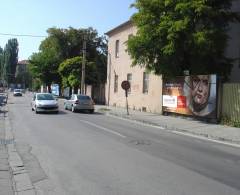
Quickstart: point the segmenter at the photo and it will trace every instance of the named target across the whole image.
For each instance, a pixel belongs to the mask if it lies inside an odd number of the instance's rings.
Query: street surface
[[[100,114],[74,113],[63,110],[62,100],[58,100],[61,105],[59,114],[35,114],[30,108],[31,94],[24,94],[24,97],[9,97],[9,115],[16,141],[16,146],[34,185],[39,194],[61,194],[106,195],[208,195],[240,195],[240,149],[171,133],[160,129]]]

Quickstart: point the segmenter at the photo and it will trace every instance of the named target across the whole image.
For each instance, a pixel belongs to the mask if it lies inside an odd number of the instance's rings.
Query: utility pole
[[[86,35],[84,35],[83,40],[83,53],[82,66],[82,70],[81,85],[81,93],[84,94],[85,94],[85,74],[86,58]]]

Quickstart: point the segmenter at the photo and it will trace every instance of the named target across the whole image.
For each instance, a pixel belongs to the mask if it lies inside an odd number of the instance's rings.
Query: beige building
[[[109,36],[108,49],[109,54],[108,57],[107,83],[105,93],[106,104],[114,106],[125,107],[126,103],[125,93],[121,86],[122,81],[127,80],[131,83],[131,88],[128,94],[128,101],[130,109],[135,109],[143,111],[158,113],[162,113],[162,80],[161,76],[157,76],[152,74],[147,73],[144,68],[140,68],[140,66],[131,67],[132,60],[126,51],[127,47],[126,42],[130,36],[136,34],[137,28],[130,22],[132,21],[128,21],[105,33]],[[230,82],[240,82],[240,24],[232,24],[229,33],[229,37],[230,37],[226,51],[226,56],[235,59],[233,68],[230,77]],[[240,12],[240,1],[234,1],[232,10]]]
[[[108,48],[109,55],[108,56],[108,75],[106,87],[106,103],[113,106],[124,107],[126,106],[126,102],[125,93],[121,86],[122,81],[127,80],[131,83],[131,87],[128,93],[128,103],[130,108],[149,112],[158,113],[162,113],[162,80],[161,76],[157,76],[152,74],[147,73],[144,68],[140,68],[139,66],[131,67],[132,62],[126,50],[127,49],[126,42],[130,36],[136,34],[137,30],[135,26],[129,21],[113,29],[106,33],[109,37]]]

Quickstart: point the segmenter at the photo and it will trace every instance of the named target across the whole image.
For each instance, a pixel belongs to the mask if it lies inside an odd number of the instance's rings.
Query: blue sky
[[[0,19],[0,33],[11,34],[19,34],[40,35],[47,36],[46,30],[51,27],[64,28],[72,27],[77,28],[83,28],[92,27],[98,31],[99,35],[102,35],[109,30],[127,21],[135,11],[135,10],[129,6],[135,1],[133,0],[60,0],[0,0],[1,4]],[[19,60],[28,59],[31,54],[38,51],[38,48],[41,42],[44,38],[23,37],[5,36],[0,34],[0,45],[3,49],[9,38],[17,38],[19,43]]]

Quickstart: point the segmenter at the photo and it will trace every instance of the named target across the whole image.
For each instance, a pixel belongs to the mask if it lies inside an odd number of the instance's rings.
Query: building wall
[[[126,103],[125,92],[121,87],[121,83],[123,80],[127,80],[127,74],[132,73],[131,92],[128,96],[128,101],[130,109],[135,109],[145,111],[157,113],[162,113],[162,80],[161,76],[157,76],[152,74],[149,75],[149,86],[148,93],[143,94],[143,72],[146,70],[143,68],[138,67],[140,66],[131,67],[132,60],[126,51],[126,42],[130,34],[135,34],[137,30],[135,29],[137,28],[129,24],[115,31],[109,35],[108,49],[109,53],[108,58],[108,75],[106,87],[106,103],[114,106],[125,107]],[[119,40],[119,56],[117,59],[115,56],[115,46],[116,40]],[[114,83],[115,75],[118,75],[118,91],[114,93]]]

